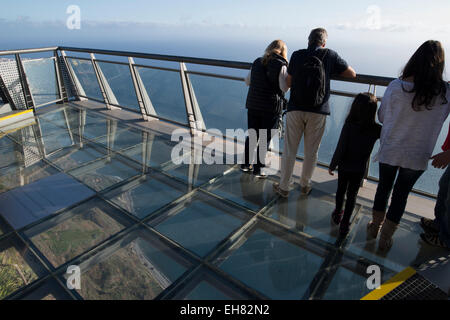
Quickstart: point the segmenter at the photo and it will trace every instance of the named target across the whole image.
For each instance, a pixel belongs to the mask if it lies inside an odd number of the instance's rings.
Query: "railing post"
[[[120,107],[112,106],[110,105],[112,104],[119,105],[119,104],[108,83],[106,78],[101,70],[101,69],[97,62],[93,53],[90,53],[91,61],[92,65],[94,69],[101,92],[107,109],[120,109]]]
[[[55,65],[55,70],[58,88],[60,99],[61,99],[63,103],[68,102],[68,98],[67,91],[65,87],[63,78],[62,77],[62,69],[60,65],[59,57],[57,52],[55,49],[54,53]]]
[[[86,94],[77,76],[72,67],[72,66],[67,60],[65,51],[62,50],[61,53],[62,58],[71,81],[75,90],[76,98],[81,101],[87,100],[87,98],[85,98]]]
[[[185,63],[180,62],[180,73],[182,84],[183,94],[184,94],[188,123],[191,129],[191,133],[194,134],[196,130],[202,131],[206,129],[195,94],[186,72],[187,70]]]
[[[144,120],[148,120],[148,115],[152,115],[157,116],[156,112],[149,97],[145,87],[139,74],[134,65],[135,63],[133,57],[128,57],[130,71],[139,105]]]
[[[21,81],[22,90],[26,107],[26,109],[31,109],[29,108],[35,109],[36,104],[30,90],[29,85],[24,68],[22,61],[20,57],[20,54],[15,54],[15,58],[17,66],[19,77],[20,83]]]

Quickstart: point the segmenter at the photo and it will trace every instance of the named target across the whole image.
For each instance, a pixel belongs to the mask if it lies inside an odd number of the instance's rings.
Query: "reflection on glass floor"
[[[309,197],[302,196],[297,188],[292,191],[288,199],[281,199],[272,191],[273,177],[261,181],[231,165],[193,165],[172,163],[171,152],[175,144],[167,134],[149,129],[141,130],[74,104],[67,104],[42,109],[34,124],[0,136],[0,298],[21,299],[298,299],[359,299],[369,292],[366,286],[368,265],[381,265],[383,282],[407,266],[419,264],[440,253],[419,240],[418,216],[407,214],[395,236],[393,249],[384,255],[376,251],[376,242],[365,240],[365,227],[370,217],[368,208],[357,205],[349,235],[342,239],[329,219],[334,203],[334,196],[314,189]],[[68,290],[66,269],[70,265],[78,265],[81,270],[81,289]]]

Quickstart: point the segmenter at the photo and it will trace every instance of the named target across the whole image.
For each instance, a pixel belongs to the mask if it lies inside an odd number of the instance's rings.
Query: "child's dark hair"
[[[352,103],[350,111],[347,117],[346,122],[358,124],[365,126],[371,126],[376,123],[375,118],[377,110],[377,100],[376,96],[369,92],[365,92],[357,95]]]

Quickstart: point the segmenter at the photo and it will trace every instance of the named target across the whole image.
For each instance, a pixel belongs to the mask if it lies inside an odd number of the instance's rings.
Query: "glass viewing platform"
[[[349,234],[339,238],[339,229],[331,223],[337,179],[328,175],[326,167],[330,161],[352,99],[359,91],[376,90],[379,96],[392,78],[360,75],[354,80],[334,79],[332,83],[332,109],[319,155],[320,164],[313,178],[313,191],[309,197],[301,196],[299,187],[295,183],[288,199],[282,199],[272,191],[272,184],[277,181],[279,172],[274,169],[268,179],[262,180],[241,172],[238,165],[196,163],[178,164],[179,157],[195,159],[206,145],[187,144],[188,153],[172,156],[173,147],[180,142],[171,140],[172,131],[182,128],[194,136],[212,137],[212,129],[246,129],[245,97],[248,91],[243,81],[250,67],[249,63],[139,53],[62,47],[0,52],[0,299],[337,299],[360,299],[371,291],[367,287],[367,266],[378,265],[382,272],[382,283],[409,266],[419,269],[431,259],[449,260],[450,252],[428,246],[420,238],[421,229],[418,223],[421,216],[432,217],[440,170],[430,168],[417,183],[391,249],[383,253],[377,250],[376,240],[366,240],[366,230],[377,182],[377,164],[371,163],[364,186],[360,191]],[[234,152],[214,157],[234,157],[243,152],[243,140],[221,135],[214,138],[222,144],[231,145]],[[78,266],[81,271],[81,288],[72,290],[66,286],[69,266]],[[297,182],[303,149],[301,145],[295,170]],[[275,146],[268,156],[277,161],[281,151]],[[10,120],[30,110],[28,118],[16,121]],[[436,150],[445,137],[442,132]]]

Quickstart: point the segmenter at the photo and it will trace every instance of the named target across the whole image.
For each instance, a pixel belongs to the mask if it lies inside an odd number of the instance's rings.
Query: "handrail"
[[[249,70],[251,67],[252,63],[246,62],[212,59],[199,58],[193,57],[169,55],[144,53],[140,52],[123,51],[99,49],[59,46],[57,47],[49,47],[25,49],[5,50],[0,52],[0,56],[19,54],[25,54],[42,52],[60,50],[64,50],[74,52],[89,53],[138,58],[167,61],[188,63],[229,68]],[[356,78],[347,78],[335,76],[330,79],[334,80],[354,83],[369,84],[380,86],[386,86],[396,78],[361,74],[357,74]]]
[[[190,63],[196,64],[230,68],[249,70],[253,63],[245,62],[212,59],[199,58],[182,56],[169,55],[153,54],[135,52],[110,50],[86,48],[66,47],[59,47],[59,50],[71,51],[72,52],[94,53],[99,54],[148,59],[167,61]],[[337,76],[330,78],[333,80],[341,81],[364,84],[370,84],[380,86],[386,86],[396,78],[361,74],[357,74],[357,78],[346,78]]]
[[[58,50],[59,47],[42,47],[44,48],[40,48],[22,49],[6,50],[0,51],[0,56],[10,55],[21,54],[25,54],[42,52],[53,51]]]
[[[119,56],[128,57],[148,59],[167,61],[178,62],[191,63],[195,64],[215,66],[231,68],[244,69],[250,69],[252,64],[247,62],[229,61],[225,60],[209,59],[190,57],[169,55],[153,54],[143,53],[137,52],[119,51],[99,49],[82,48],[68,47],[59,47],[59,50],[71,51],[72,52],[94,53],[98,54]]]

